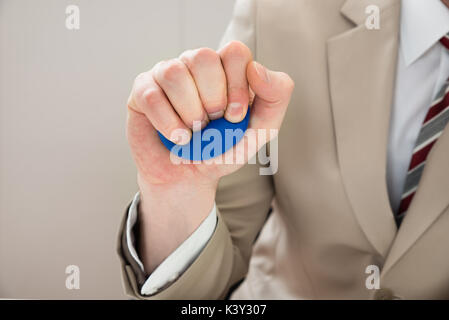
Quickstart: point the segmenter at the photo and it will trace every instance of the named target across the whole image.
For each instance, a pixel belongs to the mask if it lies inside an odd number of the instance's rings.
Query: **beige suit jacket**
[[[260,176],[257,165],[249,165],[221,180],[216,199],[218,210],[218,224],[212,238],[195,262],[174,282],[154,296],[141,297],[138,286],[145,280],[129,257],[127,247],[122,245],[123,227],[120,234],[119,251],[122,262],[124,283],[128,294],[138,298],[157,299],[222,299],[233,284],[246,277],[244,281],[233,294],[232,298],[265,299],[360,299],[381,298],[430,299],[449,298],[449,129],[445,131],[431,152],[417,192],[406,217],[398,231],[390,208],[386,182],[387,143],[397,61],[400,8],[400,0],[253,0],[237,2],[234,16],[223,41],[235,39],[245,42],[252,50],[256,59],[272,69],[287,72],[295,81],[296,87],[279,136],[279,171],[273,176]],[[365,26],[365,7],[372,3],[381,8],[380,30],[368,30]],[[366,268],[371,265],[379,266],[381,289],[368,289]],[[266,219],[271,206],[274,210]]]

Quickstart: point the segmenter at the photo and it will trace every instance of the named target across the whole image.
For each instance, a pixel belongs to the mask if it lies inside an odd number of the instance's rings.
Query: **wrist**
[[[169,184],[150,184],[143,181],[138,177],[138,182],[140,193],[140,200],[139,211],[142,215],[143,219],[147,216],[159,215],[163,212],[168,218],[173,214],[175,219],[181,218],[180,216],[187,216],[191,219],[200,218],[205,218],[213,207],[216,189],[218,182],[180,182]]]
[[[151,273],[162,261],[193,233],[210,213],[213,208],[217,183],[187,183],[181,182],[169,185],[156,185],[146,183],[137,177],[140,190],[139,218],[139,240],[140,254],[147,273]]]

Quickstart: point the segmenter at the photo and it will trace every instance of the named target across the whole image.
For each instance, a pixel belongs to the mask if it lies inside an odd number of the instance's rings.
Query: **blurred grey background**
[[[234,0],[34,0],[0,0],[0,298],[75,299],[119,299],[126,298],[122,290],[119,264],[115,251],[116,233],[126,205],[137,190],[135,179],[136,173],[125,139],[126,102],[134,77],[140,72],[147,70],[159,60],[177,56],[185,49],[205,46],[216,48],[231,16]],[[65,285],[67,275],[64,268],[69,265],[80,266],[80,290],[68,290]],[[66,29],[66,9],[67,5],[77,5],[80,10],[80,30]]]

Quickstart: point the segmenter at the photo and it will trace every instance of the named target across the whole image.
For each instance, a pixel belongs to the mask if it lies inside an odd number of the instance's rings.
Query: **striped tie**
[[[432,148],[438,139],[442,134],[445,127],[449,121],[449,78],[438,93],[431,106],[426,116],[417,139],[410,164],[408,170],[399,208],[396,214],[396,222],[399,227],[408,209],[417,190],[420,179],[422,175],[427,158]],[[449,50],[449,33],[439,41]]]

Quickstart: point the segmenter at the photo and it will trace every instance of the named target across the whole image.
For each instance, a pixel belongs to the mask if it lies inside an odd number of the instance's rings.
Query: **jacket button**
[[[396,299],[395,295],[394,295],[393,291],[387,288],[382,288],[377,290],[376,290],[374,294],[374,299],[377,300],[391,300]]]

